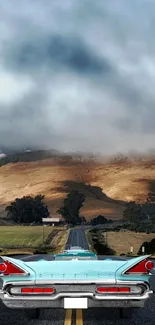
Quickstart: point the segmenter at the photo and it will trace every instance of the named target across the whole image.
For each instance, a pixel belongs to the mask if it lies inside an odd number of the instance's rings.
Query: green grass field
[[[0,247],[15,246],[35,247],[41,245],[43,242],[43,237],[45,241],[47,237],[54,229],[55,231],[56,227],[44,227],[44,237],[43,234],[43,227],[41,226],[0,226]]]

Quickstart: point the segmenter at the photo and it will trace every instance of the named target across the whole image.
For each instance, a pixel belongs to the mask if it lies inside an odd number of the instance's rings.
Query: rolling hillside
[[[112,219],[121,219],[125,201],[134,200],[138,200],[143,201],[149,191],[155,191],[155,160],[150,159],[122,160],[124,159],[108,161],[92,158],[79,158],[74,156],[70,157],[69,156],[63,157],[60,156],[41,160],[12,163],[6,164],[0,167],[0,217],[5,216],[5,208],[8,203],[16,198],[26,195],[35,195],[39,193],[44,194],[50,211],[51,215],[56,215],[56,211],[60,206],[63,199],[71,189],[77,189],[86,194],[86,201],[81,211],[81,215],[89,219],[100,214]]]

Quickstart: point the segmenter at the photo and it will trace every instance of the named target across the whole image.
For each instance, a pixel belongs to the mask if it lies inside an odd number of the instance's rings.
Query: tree
[[[146,202],[149,203],[155,203],[155,193],[151,192],[150,191],[147,195]]]
[[[85,200],[85,195],[76,190],[72,190],[67,196],[64,200],[63,205],[57,212],[63,216],[67,223],[75,225],[75,224],[80,223],[81,223],[81,219],[79,215],[80,208],[82,207]]]
[[[141,246],[139,250],[138,255],[141,255],[142,253],[142,247],[146,248],[145,249],[144,253],[147,254],[154,254],[155,252],[155,238],[154,238],[149,242],[144,242]]]
[[[8,219],[9,219],[17,223],[29,223],[33,222],[38,223],[42,223],[42,218],[45,218],[49,216],[49,212],[47,206],[43,203],[44,196],[40,195],[38,195],[34,197],[34,198],[30,196],[25,196],[22,198],[18,198],[8,206],[6,207],[7,215]]]
[[[155,223],[155,193],[149,192],[151,193],[148,193],[145,204],[143,205],[143,209],[146,215],[147,215],[147,219],[151,221],[153,223]]]
[[[143,243],[140,247],[138,253],[138,255],[142,255],[143,254],[142,249],[143,246],[144,248],[144,253],[146,254],[150,254],[150,243],[146,241],[147,242],[143,242]]]
[[[104,216],[100,215],[99,216],[91,220],[90,224],[92,225],[96,225],[108,223],[108,221]]]
[[[153,238],[150,243],[151,253],[152,254],[154,254],[155,252],[155,238]]]
[[[126,209],[124,211],[123,215],[123,219],[124,221],[128,221],[137,228],[144,222],[147,220],[147,217],[142,205],[138,204],[133,201],[130,202],[126,204]]]
[[[86,218],[83,216],[80,217],[81,221],[82,224],[86,224],[87,222]]]

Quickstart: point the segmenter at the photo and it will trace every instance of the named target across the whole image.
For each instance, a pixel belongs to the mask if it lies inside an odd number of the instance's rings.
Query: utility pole
[[[107,232],[103,233],[105,234],[105,242],[107,246]]]
[[[43,240],[43,245],[44,243],[44,226],[43,224],[42,232]]]

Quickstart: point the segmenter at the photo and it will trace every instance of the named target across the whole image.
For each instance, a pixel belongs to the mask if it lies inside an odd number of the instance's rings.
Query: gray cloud
[[[154,92],[155,82],[154,58],[155,54],[154,38],[155,12],[155,2],[150,0],[120,0],[116,2],[112,0],[98,1],[65,0],[65,8],[62,1],[13,0],[10,5],[9,0],[0,4],[0,62],[0,146],[41,146],[47,148],[52,147],[63,150],[73,150],[94,151],[103,153],[126,152],[130,150],[147,150],[154,146],[155,128]]]
[[[30,74],[30,70],[35,70],[45,65],[59,71],[63,68],[70,69],[74,73],[86,75],[87,74],[105,74],[111,71],[113,69],[108,62],[109,59],[99,58],[89,50],[85,44],[77,38],[64,37],[60,35],[54,35],[46,37],[36,39],[26,40],[21,43],[12,42],[6,50],[4,49],[5,56],[4,57],[5,66]]]

